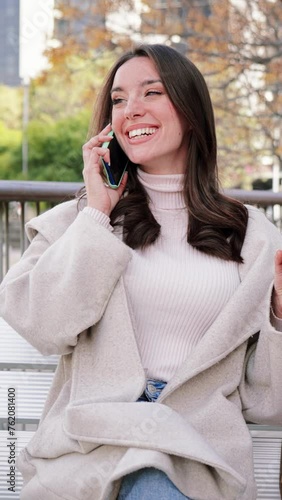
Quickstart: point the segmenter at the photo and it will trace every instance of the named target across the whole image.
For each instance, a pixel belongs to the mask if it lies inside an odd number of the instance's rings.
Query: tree
[[[22,90],[16,87],[12,87],[1,85],[0,88],[0,114],[1,120],[6,123],[4,124],[12,129],[21,128],[22,114]]]
[[[55,27],[54,36],[58,43],[46,52],[51,67],[64,69],[66,60],[71,56],[78,55],[87,61],[92,58],[99,56],[105,51],[113,51],[121,46],[125,43],[123,32],[113,34],[112,30],[108,25],[109,18],[122,9],[123,15],[127,15],[134,10],[135,4],[134,0],[86,0],[82,2],[78,0],[58,0],[55,2],[56,12]]]
[[[56,142],[54,134],[60,134],[58,127],[73,117],[75,123],[80,111],[85,110],[89,114],[102,81],[110,66],[122,51],[132,45],[132,40],[153,41],[160,40],[173,46],[190,57],[204,74],[211,92],[216,118],[219,148],[219,164],[223,186],[245,186],[251,175],[258,176],[260,171],[268,170],[275,162],[282,167],[281,125],[282,95],[281,85],[282,75],[282,6],[280,0],[212,0],[143,0],[140,9],[140,26],[133,21],[130,12],[135,6],[135,0],[93,1],[61,0],[56,3],[57,10],[56,35],[59,43],[48,50],[49,69],[30,85],[30,118],[33,123],[30,127],[30,170],[36,177],[39,173],[34,164],[44,165],[44,175],[51,177],[52,161],[57,169],[60,158],[50,151]],[[35,121],[42,134],[48,136],[48,140],[44,145],[47,151],[45,161],[38,148],[42,144],[41,137],[37,135],[38,147],[33,139],[36,135]],[[123,10],[123,19],[127,19],[127,26],[120,29],[110,21],[115,11]],[[68,167],[64,172],[68,179],[78,175]],[[77,134],[75,130],[70,128],[67,133]],[[77,136],[73,143],[77,149]],[[61,172],[58,176],[66,181]],[[60,149],[64,151],[63,142]],[[9,125],[13,126],[11,119]]]
[[[11,130],[7,129],[4,125],[0,123],[0,177],[3,179],[27,179],[51,181],[72,181],[77,182],[82,181],[82,170],[83,166],[82,155],[82,146],[86,139],[90,114],[87,110],[75,115],[57,121],[50,119],[48,123],[42,121],[34,120],[30,122],[28,129],[29,156],[28,161],[28,172],[27,176],[22,173],[22,159],[21,132],[15,131],[11,135]]]
[[[12,179],[16,177],[19,168],[20,168],[17,160],[18,158],[18,153],[21,157],[21,146],[22,134],[21,130],[17,130],[16,128],[9,128],[4,122],[0,122],[0,179]]]
[[[87,137],[88,126],[96,94],[100,87],[105,74],[114,60],[113,54],[105,51],[98,60],[93,59],[86,61],[78,56],[70,56],[68,60],[68,68],[66,72],[51,71],[31,82],[29,99],[30,105],[28,135],[28,173],[26,177],[22,171],[22,124],[23,94],[22,89],[12,89],[5,87],[0,88],[0,109],[3,120],[0,124],[0,179],[24,179],[74,181],[82,181],[82,163],[81,148]]]
[[[159,9],[155,8],[156,3],[152,1],[143,1],[147,8],[142,17],[141,33],[163,33],[163,40],[177,47],[191,58],[203,72],[210,88],[215,110],[219,140],[219,162],[224,183],[243,184],[246,169],[258,171],[263,168],[262,163],[267,160],[271,163],[277,161],[281,164],[281,123],[282,35],[282,13],[281,2],[277,0],[220,1],[196,0],[171,1],[163,2],[165,7],[161,8],[162,2],[158,2]]]
[[[66,181],[81,181],[83,164],[82,159],[82,146],[86,139],[90,114],[85,111],[76,115],[56,121],[50,121],[48,126],[40,121],[32,121],[29,126],[28,134],[29,142],[29,177],[35,180]]]
[[[65,60],[64,69],[56,66],[45,72],[38,78],[31,83],[30,94],[30,118],[47,122],[51,118],[55,120],[76,114],[84,109],[92,110],[94,101],[99,90],[102,82],[109,68],[115,60],[115,56],[112,52],[106,51],[96,58],[91,54],[88,59],[83,58],[78,55],[68,55]]]

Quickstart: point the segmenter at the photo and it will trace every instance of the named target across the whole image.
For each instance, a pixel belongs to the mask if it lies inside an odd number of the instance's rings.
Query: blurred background
[[[261,189],[279,189],[282,161],[282,0],[141,0],[0,0],[0,179],[25,179],[55,181],[82,181],[81,172],[82,168],[81,147],[86,138],[89,120],[96,95],[109,68],[118,56],[135,42],[143,41],[167,43],[186,55],[198,66],[205,76],[211,93],[215,111],[219,148],[219,166],[222,185],[226,188]]]

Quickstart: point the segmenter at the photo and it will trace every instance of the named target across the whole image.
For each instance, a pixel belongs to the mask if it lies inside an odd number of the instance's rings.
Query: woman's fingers
[[[274,291],[272,299],[272,304],[275,315],[280,318],[282,317],[282,250],[278,250],[276,253],[275,258],[275,264],[274,287]]]
[[[111,130],[111,125],[108,125],[97,135],[91,138],[83,147],[83,158],[84,162],[83,175],[86,189],[88,206],[91,206],[100,210],[109,215],[112,210],[120,198],[125,188],[127,181],[127,172],[123,177],[122,181],[118,189],[114,190],[105,185],[105,179],[103,175],[103,168],[101,158],[104,158],[106,162],[110,162],[110,153],[108,148],[102,146],[104,142],[109,142],[113,137],[108,135]]]
[[[92,138],[83,145],[83,151],[91,151],[94,147],[98,147],[102,145],[105,141],[110,141],[113,137],[108,135],[111,130],[111,125],[109,124],[97,135],[92,137]]]
[[[277,293],[281,296],[281,301],[282,299],[282,250],[278,250],[276,253],[275,258],[275,288]]]
[[[101,157],[105,157],[105,161],[109,160],[109,150],[106,148],[98,147],[94,147],[96,148],[92,148],[87,156],[84,156],[84,168],[90,168],[98,165],[99,167],[101,164]]]

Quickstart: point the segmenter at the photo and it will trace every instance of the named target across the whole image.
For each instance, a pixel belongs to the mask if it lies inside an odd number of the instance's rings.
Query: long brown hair
[[[213,109],[207,85],[201,73],[191,61],[170,47],[158,44],[142,44],[120,57],[109,72],[96,103],[88,136],[96,135],[111,121],[112,105],[110,94],[116,72],[127,61],[135,57],[149,57],[155,65],[168,95],[176,110],[183,116],[187,123],[188,158],[184,178],[184,194],[189,217],[189,224],[187,230],[187,242],[200,251],[227,260],[242,263],[241,251],[245,236],[248,218],[247,210],[242,203],[225,196],[220,192],[218,176],[216,135]],[[160,227],[150,210],[148,196],[138,179],[136,165],[130,164],[126,195],[117,204],[110,216],[112,225],[123,225],[124,242],[132,248],[143,248],[155,242],[160,232]]]

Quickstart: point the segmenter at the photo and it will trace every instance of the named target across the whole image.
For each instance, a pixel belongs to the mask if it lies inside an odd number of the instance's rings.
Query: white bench
[[[0,425],[0,429],[5,430],[7,427],[7,410],[8,388],[14,388],[16,392],[16,415],[17,429],[28,428],[27,424],[32,424],[32,430],[35,430],[38,424],[47,395],[54,376],[54,372],[58,362],[58,356],[43,356],[4,321],[3,318],[0,318]]]
[[[10,500],[8,499],[18,500],[23,483],[22,476],[16,468],[15,475],[15,492],[8,489],[13,484],[8,482],[9,479],[12,479],[10,467],[14,464],[9,464],[7,460],[13,460],[12,456],[13,450],[8,447],[7,444],[12,441],[8,440],[9,435],[7,431],[2,430],[0,433],[0,499],[3,500]],[[34,432],[26,431],[18,431],[16,434],[16,456],[19,452],[29,442]]]
[[[58,362],[58,356],[54,355],[48,356],[43,356],[4,321],[3,318],[0,318],[0,370],[20,370],[18,369],[25,370],[29,369],[40,370],[50,370],[54,371]]]
[[[281,458],[282,436],[282,427],[255,425],[249,425],[253,442],[253,451],[255,475],[258,492],[257,500],[281,500],[280,485],[280,470]]]
[[[13,448],[12,444],[15,437],[16,455],[28,443],[37,427],[48,392],[54,376],[59,357],[54,355],[50,356],[43,356],[7,324],[1,317],[0,320],[0,444],[0,500],[19,499],[19,493],[22,487],[22,479],[18,470],[15,471],[15,491],[9,490],[13,484],[7,482],[13,473]],[[8,389],[16,390],[10,394],[15,395],[15,409],[16,425],[11,427],[15,427],[15,436],[10,435],[8,427]]]
[[[6,427],[8,410],[7,406],[8,398],[8,389],[11,388],[15,389],[15,412],[17,425],[19,424],[34,423],[38,424],[47,395],[54,376],[54,372],[46,372],[24,371],[20,372],[14,371],[0,371],[0,401],[2,402],[0,408],[0,422],[2,429]]]

